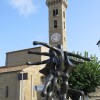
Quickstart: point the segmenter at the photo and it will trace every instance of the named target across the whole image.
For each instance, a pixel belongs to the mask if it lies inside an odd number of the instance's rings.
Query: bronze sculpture
[[[34,45],[42,45],[48,48],[49,48],[49,53],[45,52],[39,53],[41,52],[34,52],[30,51],[27,53],[32,54],[40,55],[49,56],[49,59],[48,59],[44,61],[33,63],[29,62],[26,64],[31,65],[35,65],[46,64],[44,68],[42,70],[38,71],[46,76],[46,80],[43,91],[41,92],[41,96],[46,97],[46,100],[55,100],[55,96],[57,99],[58,100],[67,100],[68,95],[67,97],[68,92],[77,92],[78,94],[83,96],[84,99],[84,94],[83,92],[78,90],[70,89],[68,84],[69,74],[75,67],[75,64],[79,64],[83,62],[76,61],[70,58],[69,56],[71,56],[85,60],[90,61],[90,59],[82,57],[78,55],[73,54],[65,51],[63,51],[63,49],[61,45],[56,46],[58,47],[53,47],[45,43],[41,42],[34,41],[33,44]]]

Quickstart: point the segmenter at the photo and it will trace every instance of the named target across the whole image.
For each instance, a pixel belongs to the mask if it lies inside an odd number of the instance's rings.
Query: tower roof
[[[67,9],[68,4],[68,0],[46,0],[46,4],[48,7],[56,4],[63,3]]]

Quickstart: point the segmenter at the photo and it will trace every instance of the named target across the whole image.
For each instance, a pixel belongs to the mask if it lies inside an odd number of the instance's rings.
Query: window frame
[[[58,23],[57,20],[54,20],[54,28],[57,28],[58,27]]]

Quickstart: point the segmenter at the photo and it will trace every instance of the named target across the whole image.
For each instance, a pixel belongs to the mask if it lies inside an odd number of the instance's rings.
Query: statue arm
[[[52,50],[53,51],[58,52],[57,48],[51,46],[46,43],[35,41],[34,40],[33,45],[42,45]]]
[[[37,65],[46,64],[49,60],[50,59],[39,62],[33,62],[35,63],[30,62],[26,62],[27,65]]]
[[[64,51],[65,56],[70,56],[74,57],[88,61],[90,61],[90,59],[88,58],[83,57],[77,54],[72,53],[70,52]]]
[[[38,52],[28,51],[28,54],[34,54],[39,55],[50,56],[48,57],[53,56],[54,56],[54,54],[45,52],[40,53],[42,52]]]
[[[80,95],[80,96],[84,96],[84,92],[80,90],[73,89],[69,88],[68,91],[70,93],[74,93]]]
[[[72,63],[76,65],[80,64],[84,64],[83,63],[82,61],[78,61],[73,59],[69,59]]]

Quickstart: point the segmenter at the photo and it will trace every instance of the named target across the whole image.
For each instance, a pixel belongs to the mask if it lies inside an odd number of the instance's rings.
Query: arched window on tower
[[[58,9],[56,9],[56,16],[58,16]]]
[[[64,30],[65,28],[65,20],[64,22]]]
[[[57,20],[54,20],[54,28],[57,28]]]
[[[53,12],[53,16],[55,16],[53,17],[58,16],[58,9],[54,9]]]
[[[65,19],[65,11],[63,11],[63,16]]]
[[[53,10],[53,16],[57,15],[56,14],[55,10]]]

